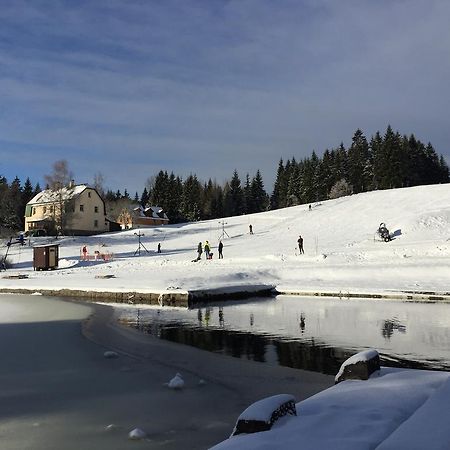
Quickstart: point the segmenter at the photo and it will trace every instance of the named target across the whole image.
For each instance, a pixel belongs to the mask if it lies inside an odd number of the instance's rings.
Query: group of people
[[[204,251],[205,255],[205,256],[207,260],[212,259],[213,253],[211,252],[211,248],[210,244],[208,240],[207,239],[203,245],[200,241],[197,248],[197,253],[198,255],[196,260],[193,261],[197,261],[201,260],[201,258]],[[223,244],[221,240],[220,239],[218,246],[218,257],[219,259],[223,259]]]

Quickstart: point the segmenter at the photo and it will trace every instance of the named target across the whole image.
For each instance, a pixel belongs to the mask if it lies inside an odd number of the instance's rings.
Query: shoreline
[[[269,285],[243,285],[220,288],[185,290],[158,290],[145,292],[136,290],[103,290],[81,289],[59,289],[12,287],[0,288],[0,294],[8,294],[39,295],[55,297],[81,298],[85,301],[93,302],[106,301],[113,303],[143,304],[164,306],[191,307],[212,302],[245,299],[253,297],[263,297],[280,295],[306,297],[320,297],[346,299],[354,298],[369,299],[399,300],[407,302],[431,302],[450,303],[450,292],[416,291],[396,291],[372,292],[341,290],[300,290]]]

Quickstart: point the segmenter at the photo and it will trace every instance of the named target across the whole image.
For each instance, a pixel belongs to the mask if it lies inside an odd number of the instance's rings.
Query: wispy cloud
[[[37,180],[56,158],[66,157],[80,180],[88,182],[96,171],[104,172],[111,187],[129,186],[129,190],[141,190],[147,177],[162,167],[183,174],[196,171],[202,177],[228,178],[235,166],[243,173],[260,168],[270,186],[279,157],[301,157],[348,140],[356,128],[360,127],[369,135],[390,123],[404,133],[414,132],[422,140],[428,140],[450,159],[450,132],[446,125],[449,93],[450,57],[449,3],[444,0],[378,1],[284,0],[176,1],[106,1],[95,2],[43,1],[2,1],[0,37],[0,172],[10,177],[27,174]],[[38,165],[32,158],[39,152]]]

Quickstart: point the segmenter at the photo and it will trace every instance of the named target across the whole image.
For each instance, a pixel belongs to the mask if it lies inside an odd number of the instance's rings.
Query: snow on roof
[[[144,217],[158,219],[167,219],[168,221],[168,218],[164,211],[162,207],[156,206],[151,206],[145,207],[145,208],[140,205],[136,207],[132,210],[138,213],[140,217]]]
[[[27,204],[49,203],[53,203],[62,200],[60,199],[69,200],[81,194],[84,190],[90,188],[85,184],[82,184],[71,187],[65,187],[59,190],[46,189],[35,195]]]

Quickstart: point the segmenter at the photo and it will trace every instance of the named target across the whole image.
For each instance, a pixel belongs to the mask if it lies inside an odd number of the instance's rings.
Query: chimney
[[[75,181],[72,179],[69,184],[69,188],[74,188],[75,184]]]

